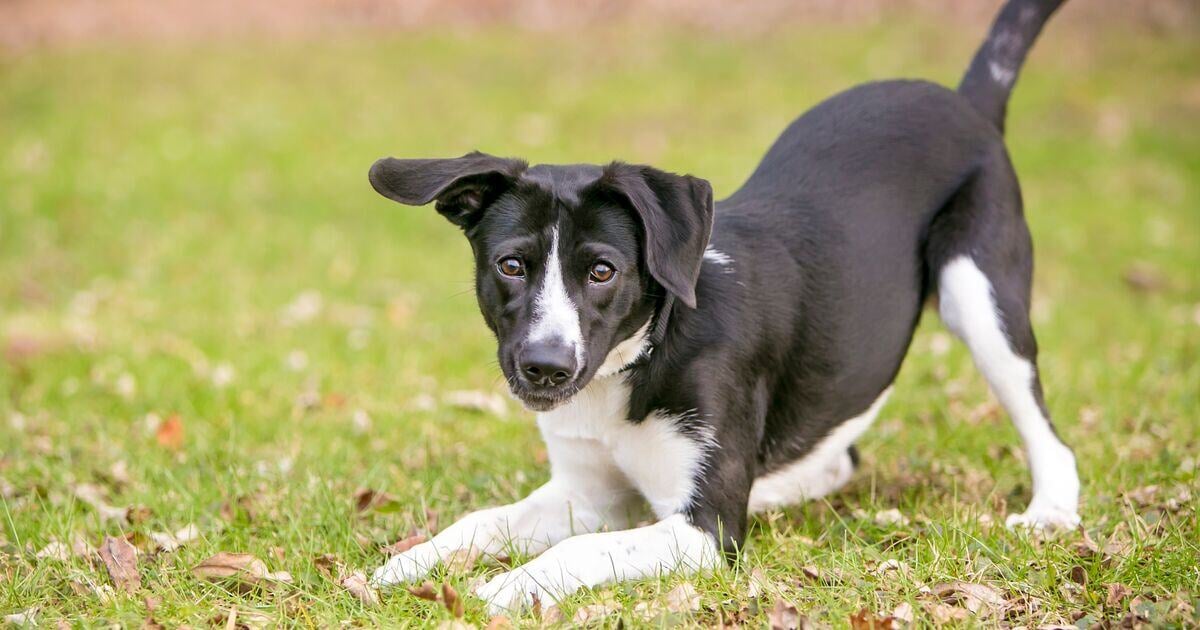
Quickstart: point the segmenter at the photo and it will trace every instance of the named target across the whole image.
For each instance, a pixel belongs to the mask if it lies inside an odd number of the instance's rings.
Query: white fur
[[[479,588],[476,595],[488,602],[490,613],[495,614],[531,605],[535,598],[545,604],[556,602],[580,588],[597,586],[615,581],[640,579],[668,572],[694,573],[714,568],[719,564],[715,543],[711,536],[692,526],[683,514],[675,514],[649,526],[614,532],[595,533],[573,537],[552,548],[540,557],[516,569],[497,576]]]
[[[993,297],[992,285],[984,274],[968,256],[953,259],[941,270],[939,280],[939,311],[947,327],[967,344],[977,365],[1019,432],[1025,447],[1033,479],[1033,497],[1025,513],[1008,517],[1008,526],[1053,527],[1075,527],[1079,522],[1077,511],[1079,485],[1074,455],[1056,436],[1033,395],[1034,369],[1030,362],[1014,353],[1005,337]]]
[[[544,280],[535,299],[533,320],[528,338],[529,342],[539,342],[556,339],[574,349],[578,365],[582,366],[584,349],[578,311],[566,289],[563,278],[561,258],[559,254],[559,232],[557,227],[552,229],[551,248],[546,263]]]
[[[993,79],[998,83],[1006,87],[1010,87],[1015,79],[1016,73],[1013,69],[1008,68],[994,61],[989,61],[989,71]]]
[[[495,609],[530,603],[530,589],[542,599],[556,599],[580,587],[652,575],[657,571],[715,566],[716,546],[712,538],[688,524],[681,514],[694,499],[696,477],[712,444],[710,436],[690,437],[678,432],[678,417],[655,412],[637,424],[626,420],[630,388],[621,377],[597,378],[563,406],[537,416],[550,461],[551,480],[524,500],[510,505],[471,513],[432,539],[393,558],[373,574],[375,584],[386,586],[422,578],[455,551],[473,548],[492,556],[512,547],[533,554],[548,550],[542,557],[517,570],[498,576],[479,591]],[[610,527],[627,528],[639,500],[645,499],[662,522],[647,527],[590,536],[574,536]]]
[[[703,259],[719,266],[726,267],[727,272],[732,271],[733,259],[722,251],[718,250],[711,246],[709,246],[704,250]]]
[[[604,378],[615,374],[637,360],[649,347],[648,335],[651,320],[647,320],[643,326],[629,338],[619,343],[610,351],[602,365],[598,368],[595,378]]]
[[[752,487],[749,502],[749,511],[755,513],[822,497],[844,485],[853,474],[854,466],[848,452],[849,447],[870,427],[892,390],[889,386],[862,414],[844,422],[832,431],[803,458],[768,475],[756,479]]]

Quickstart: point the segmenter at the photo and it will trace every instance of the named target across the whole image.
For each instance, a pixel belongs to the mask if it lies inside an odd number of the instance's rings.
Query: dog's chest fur
[[[630,389],[620,373],[593,380],[566,405],[538,415],[538,424],[547,446],[553,476],[565,475],[571,484],[591,485],[602,479],[610,486],[615,483],[636,491],[645,499],[660,518],[682,511],[691,504],[708,446],[707,441],[684,435],[678,429],[678,417],[654,412],[638,423],[630,422],[627,416]]]

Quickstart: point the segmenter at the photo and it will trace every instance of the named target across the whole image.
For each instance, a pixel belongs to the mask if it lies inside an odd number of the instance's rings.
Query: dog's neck
[[[638,361],[651,346],[650,337],[651,324],[655,318],[649,318],[635,333],[625,340],[617,344],[608,354],[605,360],[598,370],[594,378],[601,379],[615,375]]]

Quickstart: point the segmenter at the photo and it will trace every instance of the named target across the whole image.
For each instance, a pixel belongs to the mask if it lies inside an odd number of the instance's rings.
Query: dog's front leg
[[[559,478],[554,478],[523,500],[509,505],[472,512],[426,542],[393,557],[373,574],[373,582],[383,587],[423,578],[440,563],[450,558],[457,552],[480,553],[488,555],[498,555],[510,549],[531,554],[539,553],[574,533],[594,531],[612,519],[612,515],[578,486]]]
[[[556,602],[579,589],[624,580],[634,580],[671,572],[691,574],[716,567],[721,562],[714,537],[691,524],[686,514],[675,514],[652,525],[622,531],[587,534],[569,538],[551,548],[538,558],[522,566],[493,578],[475,593],[487,602],[491,613],[519,609],[532,605],[535,598],[544,603]]]

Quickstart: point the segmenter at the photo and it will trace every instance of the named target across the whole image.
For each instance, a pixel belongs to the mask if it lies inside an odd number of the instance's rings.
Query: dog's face
[[[436,201],[437,211],[464,230],[471,244],[476,262],[476,293],[484,319],[499,340],[498,359],[511,391],[531,410],[547,411],[565,402],[592,379],[616,345],[637,333],[649,320],[665,291],[689,306],[695,307],[695,285],[712,224],[712,194],[707,181],[617,162],[606,167],[583,165],[528,167],[524,162],[476,153],[453,159],[405,160],[386,158],[373,165],[369,177],[374,188],[385,197],[414,206]]]

